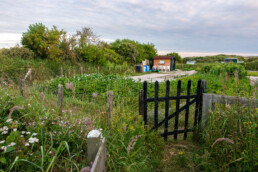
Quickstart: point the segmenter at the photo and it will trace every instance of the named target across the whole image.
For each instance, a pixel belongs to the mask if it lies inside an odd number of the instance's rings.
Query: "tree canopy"
[[[109,44],[100,40],[98,36],[94,33],[92,29],[84,26],[81,30],[77,30],[76,34],[68,36],[67,32],[54,26],[50,29],[41,23],[37,23],[29,26],[27,32],[23,33],[22,38],[22,45],[27,48],[33,51],[36,57],[44,59],[50,59],[58,61],[68,60],[77,61],[83,61],[96,64],[104,64],[108,62],[117,64],[121,64],[125,62],[132,64],[138,63],[146,59],[151,59],[157,55],[157,51],[153,43],[140,43],[136,41],[128,39],[117,40]]]
[[[172,56],[176,58],[176,62],[178,63],[182,63],[182,59],[180,55],[178,53],[174,52],[172,53],[168,53],[167,56]]]

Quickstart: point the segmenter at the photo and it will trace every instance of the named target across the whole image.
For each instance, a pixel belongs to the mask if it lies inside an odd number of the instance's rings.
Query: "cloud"
[[[258,0],[162,0],[111,0],[107,1],[103,0],[57,0],[53,1],[49,0],[0,0],[0,33],[16,33],[20,34],[26,31],[29,25],[40,21],[49,27],[55,25],[71,33],[74,32],[84,26],[91,27],[103,39],[115,40],[117,38],[126,38],[135,39],[141,42],[153,42],[159,50],[198,51],[234,51],[258,53]]]

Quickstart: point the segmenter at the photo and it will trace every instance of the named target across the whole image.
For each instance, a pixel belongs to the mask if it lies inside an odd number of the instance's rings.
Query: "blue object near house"
[[[148,72],[150,70],[149,66],[145,65],[144,66],[144,72]]]

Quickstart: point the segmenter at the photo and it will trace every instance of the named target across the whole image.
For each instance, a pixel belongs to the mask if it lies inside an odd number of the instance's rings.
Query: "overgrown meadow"
[[[217,170],[221,171],[242,170],[251,171],[257,168],[257,143],[255,139],[257,135],[257,109],[250,107],[244,108],[240,106],[217,106],[198,140],[193,141],[189,138],[186,144],[176,149],[171,149],[171,145],[185,144],[181,137],[176,143],[170,139],[166,144],[157,132],[148,132],[151,126],[143,127],[142,117],[138,115],[138,93],[142,86],[141,81],[134,81],[126,75],[121,75],[118,68],[117,74],[105,74],[96,72],[88,74],[68,76],[58,77],[37,82],[26,81],[26,98],[21,96],[18,85],[6,79],[1,83],[0,96],[1,133],[0,137],[1,155],[0,162],[2,171],[78,171],[88,165],[87,156],[87,135],[90,130],[95,129],[102,130],[104,136],[107,140],[107,158],[106,165],[107,171],[169,171],[173,170],[182,171],[212,171]],[[182,95],[186,93],[187,81],[192,79],[192,87],[191,94],[195,93],[198,79],[204,79],[208,82],[206,92],[217,94],[252,98],[257,97],[256,86],[251,85],[242,66],[229,65],[210,68],[202,68],[199,73],[179,79],[182,81]],[[114,91],[114,107],[111,125],[107,125],[106,119],[107,105],[107,91]],[[60,113],[57,101],[58,84],[63,84],[64,92],[64,105],[62,113]],[[171,86],[170,95],[176,95],[177,80],[171,80]],[[148,83],[148,97],[154,97],[154,83]],[[184,113],[180,113],[179,128],[184,125]],[[160,96],[165,93],[165,81],[160,86]],[[149,104],[149,116],[153,112],[153,105]],[[170,110],[173,110],[174,102],[170,102]],[[168,126],[173,129],[173,121]],[[161,110],[164,104],[159,104]],[[193,149],[187,149],[193,145]]]

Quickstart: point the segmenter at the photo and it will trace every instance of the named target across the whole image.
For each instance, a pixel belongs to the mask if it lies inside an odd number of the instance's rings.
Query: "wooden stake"
[[[143,104],[144,96],[143,91],[141,88],[139,91],[139,115],[143,115],[144,114],[143,110],[144,110]]]
[[[60,83],[58,86],[58,98],[59,112],[62,113],[63,101],[63,87]]]
[[[83,74],[83,67],[80,67],[80,72],[82,76]]]
[[[20,86],[21,94],[25,99],[25,79],[20,79]]]
[[[111,117],[112,119],[113,105],[113,91],[108,91],[108,103],[107,101],[108,105],[107,120],[108,125],[110,125]]]
[[[63,67],[61,67],[60,70],[60,77],[63,77]]]

